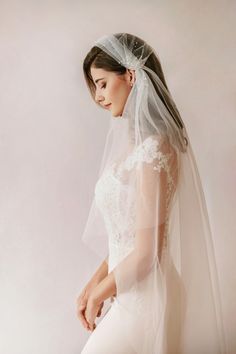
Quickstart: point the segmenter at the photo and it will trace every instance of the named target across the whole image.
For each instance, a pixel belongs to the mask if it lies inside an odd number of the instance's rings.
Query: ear
[[[136,78],[135,71],[136,70],[128,69],[127,68],[128,79],[129,83],[133,83],[134,84]]]

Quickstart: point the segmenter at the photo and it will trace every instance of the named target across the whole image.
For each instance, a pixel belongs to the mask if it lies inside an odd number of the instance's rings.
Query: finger
[[[88,323],[89,329],[92,330],[93,330],[94,324],[94,322],[86,315],[86,311],[85,313],[85,317]]]
[[[93,331],[96,327],[95,319],[87,319],[87,322],[88,320],[90,330],[92,330]]]
[[[84,311],[86,307],[87,306],[83,304],[79,306],[77,306],[77,313],[79,317],[83,311]]]
[[[77,304],[79,304],[82,300],[83,302],[83,300],[85,293],[81,293],[81,294],[76,300]]]
[[[81,303],[77,305],[77,309],[78,315],[82,314],[80,313],[85,310],[87,305],[84,301],[83,303]]]
[[[87,304],[85,303],[81,303],[78,305],[78,309],[82,310],[83,309],[85,308]]]
[[[85,329],[88,329],[89,325],[88,323],[83,316],[79,316],[81,317],[79,318],[82,324]]]
[[[88,326],[89,331],[90,330],[92,330],[92,327],[93,323],[90,317],[89,318],[89,314],[87,312],[87,307],[84,311],[84,316]]]
[[[96,324],[94,323],[89,325],[89,329],[92,331],[96,328]]]
[[[85,328],[88,329],[89,324],[88,323],[84,314],[84,310],[79,310],[78,313],[78,317],[82,323]]]
[[[87,298],[86,292],[84,290],[77,299],[76,301],[77,305],[79,305],[83,303],[84,303],[86,304],[88,299]]]

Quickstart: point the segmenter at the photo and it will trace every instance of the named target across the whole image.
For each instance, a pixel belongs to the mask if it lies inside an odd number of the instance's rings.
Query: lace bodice
[[[133,249],[135,235],[134,231],[135,213],[135,209],[131,199],[131,204],[129,208],[126,207],[128,189],[129,187],[129,199],[132,192],[135,201],[135,186],[131,184],[127,184],[131,171],[138,168],[141,163],[151,164],[154,171],[160,172],[162,168],[167,172],[168,190],[166,204],[166,208],[168,208],[169,200],[174,182],[170,172],[169,165],[170,153],[163,153],[159,148],[159,141],[154,137],[150,136],[144,140],[142,144],[135,148],[126,158],[121,161],[112,163],[109,167],[105,169],[96,184],[95,189],[95,201],[103,216],[108,235],[109,249],[109,272]],[[166,231],[167,225],[168,217],[166,220]],[[129,212],[127,216],[127,208]]]

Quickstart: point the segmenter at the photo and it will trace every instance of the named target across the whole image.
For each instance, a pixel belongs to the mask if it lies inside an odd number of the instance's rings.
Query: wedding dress
[[[95,185],[95,201],[97,206],[101,212],[107,229],[109,250],[108,265],[108,273],[112,271],[134,248],[135,236],[134,228],[135,220],[135,187],[133,190],[133,207],[129,209],[129,215],[126,214],[127,192],[127,186],[126,181],[128,177],[140,162],[149,164],[154,171],[164,169],[168,177],[167,186],[169,203],[174,187],[174,176],[171,172],[168,162],[172,156],[170,152],[164,154],[159,148],[159,143],[157,137],[150,136],[144,140],[142,144],[127,154],[126,158],[115,162],[105,170]],[[127,318],[127,314],[123,318],[121,314],[128,310],[122,307],[124,306],[114,296],[111,301],[114,302],[108,312],[90,337],[81,354],[108,354],[113,353],[122,354],[129,354],[136,353],[126,337],[124,322]],[[146,311],[148,305],[150,288],[147,286],[148,276],[143,282],[142,287],[139,287],[139,291],[135,291],[135,287],[124,296],[129,297],[128,301],[132,302],[137,311]],[[177,324],[179,308],[178,297],[178,291],[177,272],[175,271],[172,281],[172,287],[171,291],[175,291],[175,303],[172,299],[172,317],[175,323],[175,328],[178,328]],[[168,353],[178,353],[178,348],[179,334],[177,330],[175,335],[172,334],[171,340],[168,347]],[[142,323],[137,323],[133,333],[135,342],[138,342],[142,336],[143,332]],[[164,257],[167,237],[168,225],[168,218],[167,216],[163,234],[163,242],[162,257]],[[169,205],[165,205],[166,210],[169,210]],[[174,281],[176,285],[174,289]]]

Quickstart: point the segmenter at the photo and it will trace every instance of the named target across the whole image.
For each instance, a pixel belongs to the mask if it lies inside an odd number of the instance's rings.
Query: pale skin
[[[83,326],[87,329],[92,331],[96,328],[95,319],[100,316],[104,301],[109,298],[116,295],[116,284],[113,270],[108,274],[108,269],[107,258],[101,264],[91,279],[80,294],[77,300],[77,314]],[[99,69],[91,66],[91,75],[96,86],[95,99],[101,106],[102,108],[110,110],[113,117],[122,117],[122,113],[127,99],[135,81],[135,70],[127,69],[124,75],[118,75],[114,72],[110,72],[100,68]],[[109,103],[110,105],[106,107]]]

